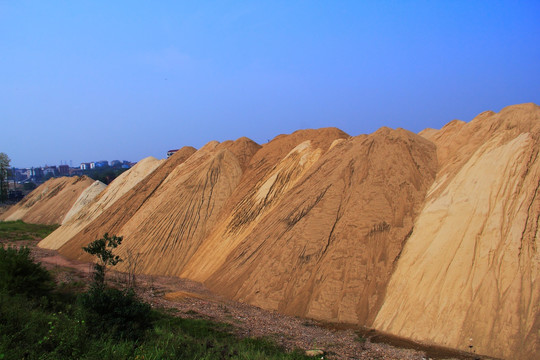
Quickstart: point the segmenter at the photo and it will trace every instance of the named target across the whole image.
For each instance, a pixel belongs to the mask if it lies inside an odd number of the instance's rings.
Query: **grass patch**
[[[11,296],[1,291],[0,301],[0,359],[161,359],[284,359],[308,359],[302,351],[286,352],[269,339],[253,338],[238,339],[231,331],[230,325],[199,319],[185,319],[173,316],[163,311],[151,310],[154,321],[153,326],[144,335],[137,338],[118,338],[104,328],[102,332],[95,332],[95,324],[88,324],[78,307],[66,302],[50,307],[47,302],[27,298],[20,295]]]
[[[0,222],[0,240],[15,241],[30,240],[43,239],[60,226],[58,225],[53,225],[31,224],[26,223],[20,220],[16,221]]]
[[[187,319],[176,316],[169,310],[155,310],[143,302],[130,290],[121,290],[106,288],[95,288],[82,292],[84,284],[80,282],[67,282],[56,284],[50,282],[50,273],[32,261],[27,248],[5,248],[1,245],[0,292],[0,359],[120,359],[200,359],[291,360],[310,359],[301,351],[287,352],[278,346],[273,340],[264,338],[237,338],[234,334],[232,325],[201,319]],[[9,232],[28,231],[28,225],[21,222],[12,222]]]

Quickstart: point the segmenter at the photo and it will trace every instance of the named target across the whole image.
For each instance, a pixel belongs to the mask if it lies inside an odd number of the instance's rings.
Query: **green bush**
[[[151,328],[153,323],[153,318],[150,305],[139,300],[131,289],[125,290],[120,290],[113,288],[91,288],[88,292],[81,294],[79,302],[82,310],[82,317],[86,322],[87,326],[96,334],[110,333],[111,336],[117,339],[138,339],[143,337],[147,329]]]
[[[21,294],[31,298],[39,298],[43,296],[48,296],[54,287],[54,283],[50,274],[38,263],[34,263],[30,255],[30,250],[26,247],[22,247],[18,249],[14,247],[9,247],[5,248],[2,244],[0,247],[0,291],[6,292],[11,295],[17,294]]]
[[[94,240],[86,247],[82,247],[83,251],[95,256],[99,259],[94,265],[94,280],[91,287],[96,290],[103,290],[105,286],[105,275],[107,266],[114,266],[123,260],[117,255],[113,255],[113,250],[122,244],[123,237],[114,235],[110,236],[106,232],[103,237],[104,238]]]

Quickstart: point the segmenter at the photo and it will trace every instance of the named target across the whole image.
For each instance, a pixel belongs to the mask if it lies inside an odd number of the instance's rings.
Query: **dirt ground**
[[[0,204],[0,215],[2,214],[9,209],[9,205],[4,204]]]
[[[419,359],[488,359],[471,353],[465,353],[439,347],[422,345],[405,339],[396,338],[350,324],[332,324],[280,314],[274,311],[268,311],[249,305],[229,300],[211,292],[201,284],[190,280],[163,276],[136,275],[136,290],[141,298],[157,308],[164,308],[182,317],[206,319],[231,324],[236,334],[242,337],[269,337],[287,349],[299,348],[304,350],[323,349],[326,355],[315,358],[334,359]],[[18,245],[31,247],[35,259],[55,274],[58,282],[67,282],[80,281],[87,283],[91,280],[92,264],[75,262],[64,258],[55,251],[42,249],[35,246],[37,241],[18,242]],[[127,274],[109,271],[106,277],[111,284],[121,286],[127,282]]]

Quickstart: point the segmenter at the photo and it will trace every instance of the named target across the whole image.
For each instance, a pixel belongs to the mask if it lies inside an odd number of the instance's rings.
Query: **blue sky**
[[[0,124],[2,131],[0,151],[9,154],[13,166],[22,167],[100,160],[138,160],[151,155],[162,159],[168,149],[189,145],[199,148],[211,139],[221,141],[246,136],[261,144],[281,133],[289,133],[298,129],[335,126],[352,135],[370,133],[382,126],[401,127],[416,132],[428,127],[438,128],[455,118],[468,121],[483,110],[498,110],[511,104],[540,101],[540,1],[153,1],[30,1],[0,0]]]

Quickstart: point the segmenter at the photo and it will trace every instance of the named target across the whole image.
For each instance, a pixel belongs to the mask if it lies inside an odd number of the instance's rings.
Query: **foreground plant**
[[[113,255],[113,249],[117,248],[122,243],[123,237],[114,235],[110,236],[106,232],[103,237],[103,238],[95,240],[82,249],[89,254],[97,256],[98,262],[94,264],[94,279],[93,286],[99,289],[103,289],[105,285],[105,275],[107,266],[114,266],[123,260],[117,255]]]
[[[54,284],[51,275],[39,264],[32,261],[29,247],[22,247],[18,249],[10,246],[6,247],[0,244],[0,291],[4,291],[11,295],[19,294],[35,298],[39,298],[49,294],[53,288]]]

